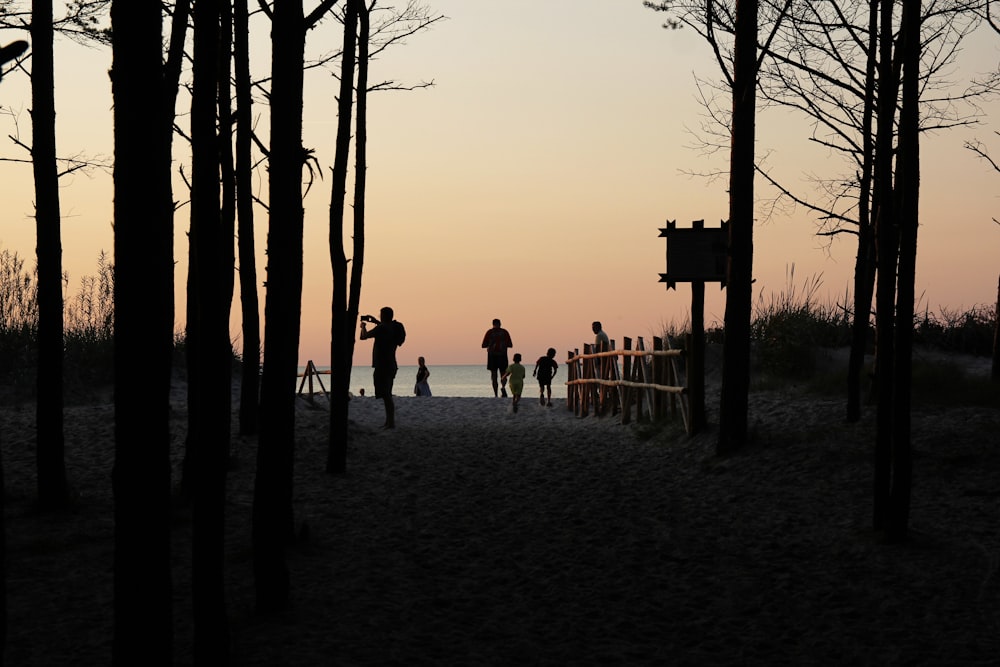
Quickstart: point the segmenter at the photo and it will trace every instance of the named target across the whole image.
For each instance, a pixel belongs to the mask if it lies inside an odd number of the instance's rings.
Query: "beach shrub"
[[[940,313],[935,314],[926,309],[923,315],[914,317],[914,342],[941,350],[965,353],[980,356],[992,355],[996,310],[996,305],[977,305],[966,311],[960,311],[942,308]]]
[[[751,325],[752,364],[758,386],[769,386],[782,380],[809,380],[812,384],[822,374],[818,386],[842,388],[846,378],[817,363],[824,348],[845,348],[850,346],[853,301],[849,293],[845,293],[840,301],[823,302],[816,298],[822,283],[822,276],[815,276],[795,285],[793,265],[786,276],[786,289],[766,297],[761,290],[752,306]],[[945,308],[936,314],[925,308],[923,313],[914,316],[914,344],[928,349],[982,356],[991,356],[996,318],[996,305],[978,305],[963,311]],[[706,328],[706,343],[724,343],[724,324],[716,322]],[[685,321],[679,326],[673,322],[663,330],[678,341],[684,341],[684,332],[690,330],[689,322]],[[874,343],[874,326],[869,322],[869,342]]]
[[[794,281],[794,265],[787,275],[786,289],[765,300],[762,292],[753,306],[751,325],[751,338],[755,354],[754,362],[759,371],[772,376],[786,378],[803,378],[811,376],[816,368],[815,352],[817,348],[849,345],[851,324],[845,308],[837,304],[818,302],[816,295],[822,283],[821,276],[815,276],[803,282],[801,288],[796,288]]]

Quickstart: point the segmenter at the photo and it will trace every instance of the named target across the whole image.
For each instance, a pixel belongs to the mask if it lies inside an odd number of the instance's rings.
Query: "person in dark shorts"
[[[485,333],[482,344],[482,348],[487,349],[487,368],[491,374],[491,380],[495,397],[498,397],[498,387],[503,397],[507,397],[506,386],[507,380],[499,376],[506,371],[509,364],[507,350],[513,346],[509,332],[501,326],[501,319],[494,319],[492,328]]]
[[[557,372],[558,364],[555,359],[556,352],[555,348],[549,348],[546,354],[537,360],[533,372],[533,376],[537,378],[540,390],[540,405],[546,405],[551,408],[551,382]]]
[[[392,395],[393,384],[398,368],[396,357],[396,350],[405,340],[406,333],[403,324],[393,319],[394,315],[392,307],[383,307],[380,311],[380,319],[376,322],[374,317],[368,315],[361,318],[360,340],[373,339],[373,380],[375,397],[383,400],[386,417],[384,428],[394,428],[394,403]],[[370,322],[376,323],[375,328],[368,330],[366,325]]]

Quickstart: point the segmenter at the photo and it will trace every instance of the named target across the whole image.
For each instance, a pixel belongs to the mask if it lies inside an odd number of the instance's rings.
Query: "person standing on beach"
[[[541,405],[546,405],[551,408],[551,382],[557,372],[558,364],[555,359],[556,352],[555,348],[549,348],[546,354],[537,360],[533,372],[533,376],[537,378],[539,384],[540,394],[539,401]]]
[[[381,307],[379,321],[369,315],[362,316],[360,339],[365,340],[370,338],[374,339],[373,348],[373,381],[376,398],[382,398],[385,409],[386,419],[383,427],[388,429],[395,428],[394,413],[394,403],[392,395],[393,384],[398,368],[396,357],[396,349],[404,343],[406,334],[403,324],[393,319],[394,313],[392,307]],[[370,322],[376,324],[375,328],[368,330],[366,325]]]
[[[425,358],[418,356],[418,369],[416,375],[416,383],[414,389],[415,396],[432,396],[428,381],[430,372],[425,363]]]
[[[610,341],[608,335],[603,331],[601,321],[594,321],[592,324],[592,329],[595,335],[595,347],[594,352],[604,352],[610,350]]]
[[[594,321],[592,324],[592,330],[595,335],[595,340],[593,352],[597,353],[611,351],[609,336],[604,332],[600,321]],[[599,386],[595,386],[593,390],[594,392],[594,403],[596,408],[601,410],[607,394],[606,390]],[[607,362],[606,358],[600,357],[595,365],[600,378],[606,378]]]
[[[513,363],[508,366],[503,375],[503,380],[506,382],[509,378],[509,385],[511,389],[513,412],[517,412],[519,403],[523,389],[524,380],[526,372],[525,367],[520,363],[522,358],[520,353],[513,354]]]
[[[502,377],[498,384],[498,374],[504,373],[508,366],[507,350],[513,346],[509,332],[501,326],[501,319],[494,319],[492,328],[485,333],[482,344],[482,348],[487,349],[487,368],[491,374],[491,380],[495,397],[498,397],[498,386],[502,396],[507,398],[506,385],[506,379]]]

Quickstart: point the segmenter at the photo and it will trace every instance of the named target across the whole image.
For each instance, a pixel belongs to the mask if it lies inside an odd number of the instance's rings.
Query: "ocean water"
[[[429,366],[430,376],[428,380],[433,396],[448,397],[493,397],[493,392],[490,375],[484,364],[480,365],[457,365]],[[400,366],[395,380],[393,392],[393,396],[413,396],[417,366]],[[356,396],[363,387],[366,395],[373,396],[372,368],[368,366],[356,366],[352,368],[350,391]],[[552,385],[552,397],[565,399],[567,393],[565,383],[566,378],[564,367],[561,363]],[[533,365],[528,365],[523,394],[526,397],[538,397],[538,384],[536,379],[531,376]],[[325,388],[330,390],[330,374],[320,374],[319,379]],[[319,391],[319,385],[314,377],[314,390]],[[321,371],[328,371],[329,367],[317,367]],[[299,367],[300,377],[305,367]],[[302,382],[301,376],[297,382],[297,388]]]

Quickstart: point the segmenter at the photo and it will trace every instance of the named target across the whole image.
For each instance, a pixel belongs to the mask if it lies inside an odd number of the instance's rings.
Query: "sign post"
[[[719,282],[725,287],[728,258],[728,224],[724,220],[719,228],[704,228],[704,220],[695,220],[689,229],[676,228],[676,221],[667,221],[667,228],[661,228],[659,236],[667,239],[666,257],[667,273],[660,274],[660,282],[666,282],[667,289],[676,288],[676,282],[691,282],[692,288],[691,323],[692,332],[688,346],[687,358],[691,433],[696,433],[706,425],[704,374],[705,335],[704,324],[705,282]]]

